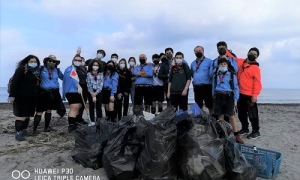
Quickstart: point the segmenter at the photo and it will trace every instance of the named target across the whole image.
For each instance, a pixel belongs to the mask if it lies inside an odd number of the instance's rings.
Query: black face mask
[[[172,59],[173,55],[172,54],[168,54],[166,55],[167,59],[170,59],[168,60]]]
[[[167,61],[166,57],[165,57],[161,59],[162,62],[166,62]]]
[[[159,61],[153,61],[154,64],[157,65],[159,64]]]
[[[226,54],[226,49],[224,48],[220,48],[218,51],[219,55],[221,55],[221,56]]]
[[[140,60],[140,64],[145,64],[146,63],[146,59],[140,59],[139,62]]]
[[[107,68],[109,70],[113,70],[114,69],[113,66],[108,65]]]
[[[256,57],[254,56],[255,55],[249,54],[247,58],[249,61],[255,61]]]
[[[195,54],[197,58],[201,58],[203,56],[202,52],[198,52]]]

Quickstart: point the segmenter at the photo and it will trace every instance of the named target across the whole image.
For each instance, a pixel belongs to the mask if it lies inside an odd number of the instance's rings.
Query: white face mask
[[[123,69],[125,68],[125,64],[120,64],[120,69],[124,70]]]
[[[118,60],[117,58],[112,58],[111,60],[115,62],[119,61]]]
[[[33,68],[37,67],[37,63],[33,62],[35,63],[30,63],[32,62],[28,63],[28,66]]]
[[[130,62],[129,63],[130,66],[134,66],[135,64],[136,63],[132,61]]]
[[[98,66],[94,66],[92,67],[94,71],[96,71],[100,68]]]
[[[82,62],[76,61],[74,61],[74,65],[77,66],[77,67],[82,65]]]
[[[181,64],[183,61],[183,59],[176,59],[176,63],[179,64]]]

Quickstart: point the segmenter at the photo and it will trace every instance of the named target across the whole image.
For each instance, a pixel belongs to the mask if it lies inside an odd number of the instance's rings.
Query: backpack
[[[7,90],[8,94],[10,94],[12,81],[13,80],[13,76],[10,78],[9,79],[7,86]],[[26,74],[27,70],[27,68],[28,67],[24,66],[25,67],[24,74]]]

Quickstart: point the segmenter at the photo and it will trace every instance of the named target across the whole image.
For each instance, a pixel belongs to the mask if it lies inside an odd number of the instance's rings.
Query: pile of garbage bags
[[[200,109],[195,111],[175,113],[173,107],[168,107],[161,113],[150,120],[146,120],[142,115],[123,117],[117,124],[113,125],[103,121],[98,122],[96,127],[85,127],[76,131],[75,138],[75,147],[72,151],[72,158],[85,167],[90,167],[94,169],[99,168],[103,166],[108,178],[116,180],[131,179],[137,178],[145,180],[156,180],[160,179],[171,180],[182,178],[186,180],[197,180],[201,179],[210,180],[219,180],[223,179],[238,180],[246,179],[251,180],[256,180],[256,169],[251,165],[247,161],[243,155],[235,145],[235,138],[231,136],[231,127],[226,121],[218,121],[204,112],[200,113]]]

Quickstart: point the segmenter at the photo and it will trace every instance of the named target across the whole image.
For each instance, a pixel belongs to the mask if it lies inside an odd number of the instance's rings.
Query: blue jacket
[[[59,83],[58,78],[62,80],[64,76],[60,70],[59,72],[57,68],[54,68],[52,71],[52,76],[50,79],[49,73],[47,68],[43,66],[41,66],[41,70],[40,75],[41,82],[40,84],[41,88],[46,89],[55,89],[59,88]]]
[[[236,103],[239,98],[239,88],[237,80],[236,75],[233,75],[233,90],[231,88],[230,84],[231,78],[230,73],[231,72],[227,71],[224,76],[223,78],[223,82],[222,84],[221,79],[222,75],[216,74],[213,76],[212,85],[212,96],[214,96],[216,92],[216,91],[225,92],[231,92],[233,91],[234,95],[234,100]],[[217,82],[215,82],[215,76],[219,76],[217,78]]]
[[[210,69],[210,74],[211,78],[213,77],[214,73],[215,73],[218,66],[218,59],[217,57],[214,61],[213,59],[212,65]],[[238,71],[238,67],[237,60],[235,58],[231,57],[227,57],[229,62],[230,62],[234,69],[235,73],[239,72]]]
[[[146,64],[145,66],[141,66],[141,65],[135,67],[133,71],[133,75],[135,75],[136,77],[135,84],[138,85],[152,85],[153,83],[153,74],[152,65],[148,65]],[[145,77],[141,76],[137,76],[137,73],[137,72],[141,70],[141,69],[146,72],[147,76]]]
[[[117,72],[113,73],[115,74],[109,75],[105,75],[104,80],[103,86],[104,88],[108,88],[111,89],[111,96],[113,96],[117,93],[117,89],[118,85],[119,76]]]
[[[210,68],[212,64],[212,60],[208,58],[205,57],[199,67],[196,60],[191,63],[191,67],[193,80],[192,82],[194,86],[196,85],[211,84],[212,82],[210,75]]]
[[[63,94],[65,94],[71,92],[73,93],[78,92],[78,84],[79,84],[77,80],[76,80],[70,76],[72,70],[72,66],[73,66],[76,71],[76,66],[71,65],[71,66],[67,67],[64,72],[63,81]]]

